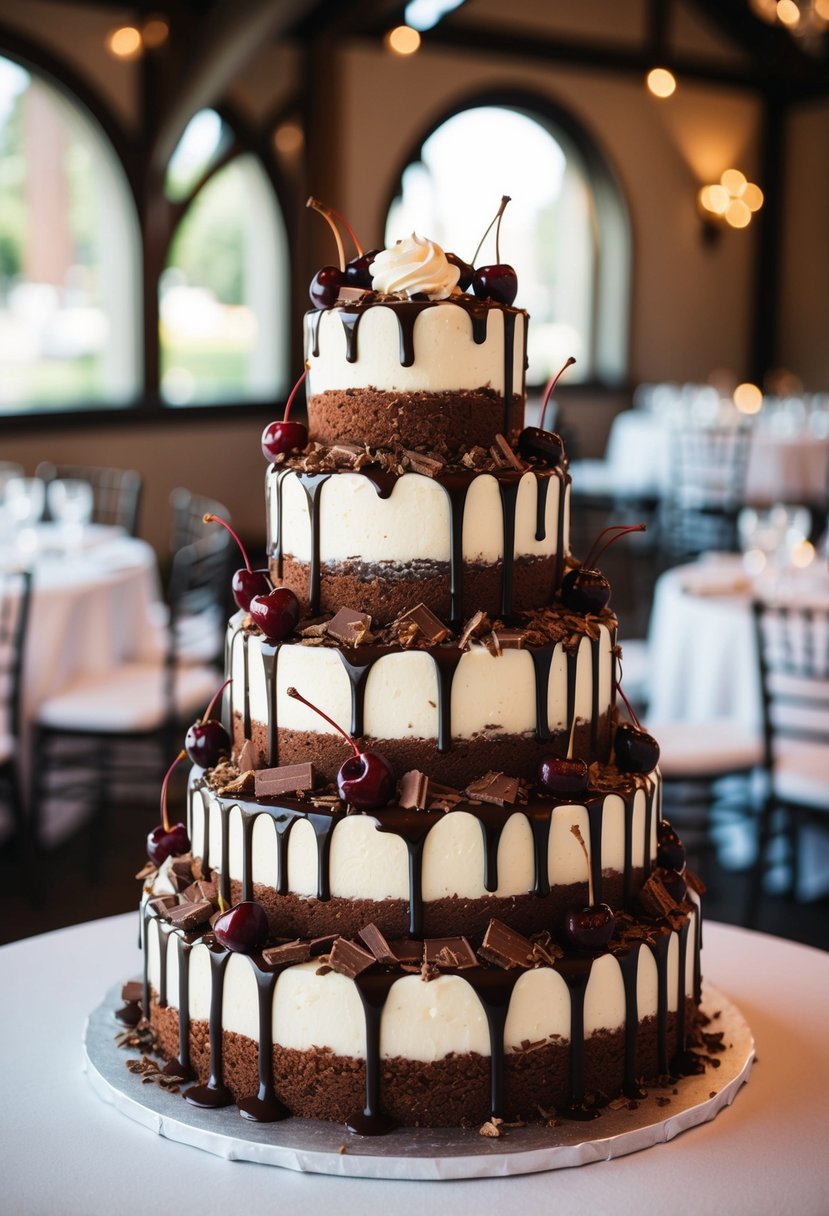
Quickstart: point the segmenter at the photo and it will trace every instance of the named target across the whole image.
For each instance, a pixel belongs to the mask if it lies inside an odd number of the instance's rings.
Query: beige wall
[[[655,102],[636,78],[619,73],[523,62],[427,47],[409,61],[391,58],[378,46],[362,41],[342,47],[339,90],[329,115],[341,169],[336,200],[368,244],[383,236],[383,207],[403,155],[454,103],[485,90],[500,88],[534,92],[569,110],[599,144],[617,177],[630,208],[634,245],[630,380],[701,379],[722,368],[746,374],[753,291],[752,270],[756,229],[724,232],[714,245],[703,245],[695,201],[698,186],[733,164],[752,176],[758,172],[759,105],[742,90],[683,82],[671,101]],[[79,431],[63,429],[58,418],[43,420],[36,433],[0,435],[0,458],[20,458],[29,469],[42,457],[139,467],[148,479],[142,532],[162,549],[166,541],[166,502],[170,489],[181,483],[226,501],[242,530],[256,537],[265,531],[258,436],[267,417],[237,423],[188,421],[182,417],[154,427],[115,426]],[[802,110],[793,122],[781,313],[781,361],[801,374],[808,387],[829,389],[829,356],[824,335],[829,301],[829,233],[828,104]],[[69,60],[129,124],[136,115],[135,65],[113,63],[103,49],[103,35],[116,18],[91,5],[88,10],[36,0],[0,0],[0,18]],[[487,19],[518,28],[629,46],[638,45],[649,6],[642,0],[584,0],[578,5],[561,0],[470,0],[461,19],[472,22]],[[234,99],[254,120],[272,111],[297,70],[296,58],[278,48],[264,46],[233,89]],[[690,54],[710,56],[716,62],[740,57],[682,0],[671,23],[676,45]],[[576,411],[582,455],[599,454],[611,415],[625,398],[586,401]]]

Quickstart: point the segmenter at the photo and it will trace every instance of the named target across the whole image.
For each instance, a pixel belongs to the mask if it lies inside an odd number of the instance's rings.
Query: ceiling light
[[[677,84],[675,76],[667,68],[657,67],[650,70],[646,77],[646,85],[651,94],[658,98],[663,99],[670,97],[676,90]]]
[[[117,58],[128,60],[136,58],[141,54],[143,47],[141,32],[133,26],[122,26],[110,32],[107,37],[106,46],[109,52]]]
[[[402,25],[392,29],[386,34],[384,42],[387,49],[398,56],[408,56],[414,54],[421,46],[421,37],[417,30],[407,25]]]

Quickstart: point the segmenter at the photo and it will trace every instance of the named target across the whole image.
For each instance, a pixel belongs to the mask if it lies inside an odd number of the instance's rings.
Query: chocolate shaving
[[[421,602],[400,616],[395,624],[411,623],[415,625],[430,644],[436,644],[446,639],[450,634],[450,630],[440,620],[425,604]]]
[[[545,964],[553,967],[557,960],[563,957],[564,951],[553,940],[549,931],[543,930],[530,936],[532,947],[533,960],[538,964]]]
[[[300,963],[309,960],[311,956],[310,942],[297,939],[297,940],[280,944],[266,949],[262,951],[262,957],[265,963],[271,966],[293,963]]]
[[[347,607],[342,607],[328,623],[327,630],[327,635],[334,638],[347,646],[359,646],[371,631],[372,618],[367,614],[359,612]]]
[[[345,938],[337,937],[329,954],[322,957],[321,961],[323,965],[338,973],[354,979],[369,967],[375,964],[376,960],[373,954],[359,946],[354,942]]]
[[[309,945],[311,956],[316,957],[326,953],[333,945],[338,938],[338,934],[334,933],[311,939]]]
[[[446,462],[440,458],[422,453],[404,449],[402,454],[404,462],[411,471],[430,477],[434,477],[445,468]]]
[[[488,619],[485,613],[479,610],[468,620],[464,626],[458,641],[458,649],[463,650],[467,648],[472,637],[486,631],[489,627]]]
[[[533,953],[533,942],[510,928],[502,922],[494,918],[489,923],[481,946],[478,952],[479,956],[486,961],[507,970],[517,967],[528,968],[532,967],[535,961]]]
[[[426,939],[424,943],[424,954],[426,963],[432,963],[439,967],[462,969],[478,966],[478,961],[468,940],[463,936],[441,938]]]
[[[411,770],[403,775],[400,782],[399,805],[404,808],[408,809],[425,810],[427,806],[430,784],[429,778],[418,770]]]
[[[518,778],[509,777],[500,772],[490,771],[479,779],[469,784],[464,792],[471,799],[503,807],[508,804],[514,804],[518,796],[520,784]]]
[[[237,763],[238,767],[240,773],[245,773],[256,768],[256,753],[252,741],[248,739],[245,739],[240,750]]]
[[[233,796],[239,794],[247,794],[254,793],[255,789],[255,770],[252,768],[241,773],[237,776],[218,787],[217,792],[222,796]]]
[[[386,965],[398,965],[398,958],[391,948],[386,938],[373,922],[359,930],[358,936],[379,963]]]
[[[521,472],[525,472],[525,466],[518,458],[510,445],[506,439],[502,434],[498,433],[495,437],[495,441],[499,452],[513,468]]]
[[[255,791],[257,798],[278,796],[295,792],[312,790],[315,783],[315,773],[313,763],[301,763],[300,764],[279,766],[273,768],[256,770],[255,775]]]

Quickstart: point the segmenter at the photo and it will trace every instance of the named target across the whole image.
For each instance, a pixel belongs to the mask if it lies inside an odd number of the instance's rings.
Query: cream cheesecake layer
[[[268,536],[280,539],[282,555],[304,562],[334,563],[352,561],[367,563],[426,561],[433,564],[451,561],[452,512],[449,494],[440,479],[409,472],[397,478],[390,495],[381,494],[370,476],[352,472],[333,473],[322,486],[314,509],[300,477],[295,471],[271,469],[268,474]],[[541,477],[530,470],[519,480],[509,543],[514,557],[549,557],[570,552],[566,526],[569,522],[569,486],[560,473]],[[496,477],[481,473],[470,480],[463,511],[462,558],[465,563],[497,563],[505,558],[505,505]],[[314,551],[314,521],[319,529],[318,551]]]
[[[311,899],[319,895],[319,840],[310,822],[299,817],[290,830],[284,875],[280,873],[276,820],[281,816],[278,807],[243,811],[237,804],[224,814],[220,801],[206,790],[190,787],[188,829],[194,855],[219,868],[226,855],[229,880],[243,882],[245,875],[245,821],[253,814],[249,864],[250,882]],[[458,809],[436,820],[428,832],[423,850],[420,898],[426,902],[454,896],[467,899],[504,898],[531,893],[536,885],[536,851],[529,819],[522,811],[505,808],[497,851],[497,888],[487,891],[485,846],[480,822],[475,815]],[[394,831],[394,809],[389,809],[380,819],[370,813],[339,815],[334,822],[327,859],[327,884],[330,896],[358,900],[410,899],[409,855],[405,839]],[[606,794],[600,801],[600,857],[592,867],[597,874],[626,872],[626,832],[630,831],[630,870],[643,869],[656,852],[657,816],[649,812],[645,789],[637,789],[628,806],[618,794]],[[546,857],[546,877],[551,888],[588,883],[588,863],[572,829],[578,827],[592,864],[590,821],[586,806],[575,803],[550,806],[550,828]],[[654,773],[653,802],[658,803],[660,782]]]
[[[582,637],[575,654],[568,654],[561,642],[554,647],[548,673],[536,667],[530,650],[514,649],[495,655],[484,645],[474,641],[464,653],[433,657],[427,650],[398,650],[372,655],[370,647],[351,649],[347,655],[349,662],[369,666],[361,692],[361,722],[355,732],[365,738],[438,741],[441,732],[455,740],[507,735],[529,735],[539,729],[539,706],[547,721],[540,724],[551,732],[569,731],[573,719],[592,725],[609,714],[613,700],[615,658],[611,633],[605,625],[599,625],[597,642]],[[292,686],[347,731],[354,725],[354,689],[340,648],[287,643],[275,648],[258,635],[243,632],[238,615],[229,633],[230,710],[233,715],[266,734],[270,727],[330,737],[337,733],[315,713],[287,694]],[[441,685],[451,678],[448,722],[441,722]]]
[[[427,983],[417,975],[402,976],[392,984],[383,1007],[380,1031],[380,1057],[429,1062],[470,1052],[489,1057],[491,1048],[485,1011],[472,985],[459,974],[445,974]],[[272,1002],[272,1031],[274,1044],[299,1050],[325,1049],[345,1058],[366,1059],[366,1017],[355,981],[333,971],[320,975],[318,960],[287,967],[276,980]],[[511,993],[504,1032],[504,1049],[507,1054],[521,1050],[521,1043],[566,1042],[571,1037],[571,995],[567,984],[556,970],[543,966],[521,974]],[[614,1030],[626,1024],[626,1002],[622,971],[614,955],[605,954],[591,960],[584,998],[584,1038],[603,1030]],[[243,954],[230,955],[224,969],[221,1009],[221,1027],[257,1042],[260,1034],[258,994],[254,962]],[[155,992],[165,991],[168,1005],[178,1009],[181,934],[151,916],[147,922],[148,979]],[[188,1010],[190,1021],[210,1020],[216,969],[212,967],[210,949],[197,942],[190,950],[188,973]],[[666,983],[667,1013],[678,1011],[680,994],[693,992],[696,951],[689,947],[685,952],[684,977],[680,977],[680,936],[673,932],[667,951]],[[639,1021],[659,1014],[658,968],[652,950],[644,945],[639,952],[636,975],[637,1017]],[[159,934],[172,935],[166,952],[166,977],[162,984]],[[687,941],[696,939],[694,910]]]
[[[385,305],[378,303],[357,309],[339,308],[305,314],[305,346],[309,397],[329,391],[371,388],[378,391],[435,393],[488,388],[502,396],[507,390],[523,396],[527,314],[513,309],[509,315],[515,326],[514,337],[505,333],[505,310],[468,300],[463,305],[444,300],[420,304],[394,300]],[[412,321],[412,364],[404,365],[406,340],[401,335],[401,315]],[[471,312],[485,313],[485,340],[477,341]]]

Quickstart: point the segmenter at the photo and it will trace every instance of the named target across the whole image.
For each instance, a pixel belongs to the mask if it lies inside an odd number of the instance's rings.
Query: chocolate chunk
[[[404,449],[403,458],[406,464],[411,471],[430,477],[436,476],[445,466],[446,462],[437,457]]]
[[[139,981],[129,981],[123,985],[120,998],[126,1002],[141,1002],[143,995],[143,984]]]
[[[532,946],[533,957],[536,963],[554,966],[557,960],[563,957],[564,951],[553,940],[549,931],[543,930],[532,935],[530,939]]]
[[[181,893],[183,900],[194,903],[204,899],[214,904],[218,899],[218,888],[216,883],[202,879],[194,882]]]
[[[498,433],[495,437],[497,448],[499,452],[512,467],[521,472],[524,472],[526,467],[516,455],[506,439],[502,434]]]
[[[178,895],[167,894],[152,897],[148,902],[148,907],[159,916],[165,918],[169,909],[178,905],[179,899]]]
[[[483,611],[478,611],[465,624],[458,642],[458,648],[462,650],[467,648],[472,637],[477,636],[480,631],[485,630],[488,626],[488,619],[486,615]]]
[[[240,774],[251,770],[256,767],[256,753],[252,741],[246,738],[239,753],[238,762],[238,767]]]
[[[462,969],[477,966],[478,961],[468,940],[462,936],[428,939],[424,940],[424,951],[425,961],[440,967]]]
[[[334,933],[326,935],[311,939],[309,943],[310,952],[312,957],[316,957],[329,951],[340,935]]]
[[[520,785],[519,778],[506,777],[503,773],[490,771],[481,778],[471,783],[466,788],[465,792],[470,799],[477,800],[494,805],[503,806],[507,804],[514,804],[518,796]]]
[[[331,969],[350,978],[355,978],[376,962],[374,955],[349,939],[337,937],[329,954],[320,960]]]
[[[355,611],[343,606],[328,623],[327,635],[339,641],[348,646],[358,646],[371,629],[372,619],[368,614]]]
[[[494,631],[493,636],[497,640],[498,646],[502,649],[523,649],[526,639],[526,633],[522,630],[515,628],[511,629],[503,628]]]
[[[649,877],[640,891],[638,897],[638,901],[645,914],[657,918],[677,913],[684,917],[681,900],[675,899],[657,873],[653,873]]]
[[[407,809],[426,810],[430,784],[429,779],[420,770],[410,770],[404,774],[400,782],[399,805]]]
[[[375,924],[371,923],[359,931],[358,935],[364,944],[372,954],[377,962],[387,965],[396,965],[398,961],[387,940]]]
[[[481,946],[478,952],[479,956],[486,961],[507,970],[516,967],[528,968],[533,966],[534,960],[532,943],[525,937],[510,928],[502,922],[493,918],[489,923]]]
[[[396,959],[400,964],[415,965],[419,969],[423,956],[423,943],[408,938],[392,941],[390,947],[394,954]]]
[[[255,797],[271,797],[313,789],[315,778],[314,766],[310,762],[257,770],[255,774]]]
[[[174,908],[168,909],[168,918],[173,925],[186,931],[192,930],[207,924],[214,912],[213,904],[206,899],[193,903],[183,903]]]
[[[262,955],[263,960],[269,965],[277,965],[304,962],[311,958],[310,942],[297,939],[297,940],[280,944],[263,950]]]
[[[181,892],[192,883],[193,879],[192,862],[192,858],[188,856],[174,859],[168,869],[168,877],[177,892]]]
[[[396,623],[402,624],[411,622],[416,625],[429,643],[436,644],[442,641],[449,636],[450,631],[428,607],[421,602],[398,618]]]

